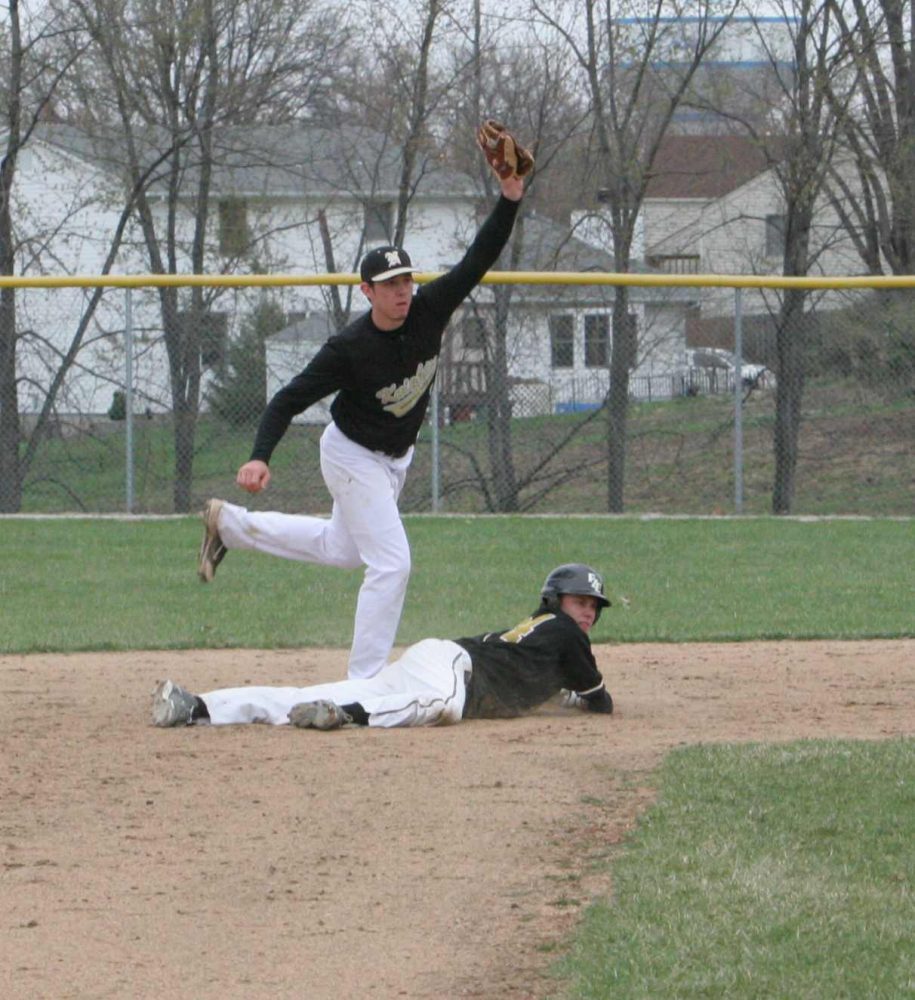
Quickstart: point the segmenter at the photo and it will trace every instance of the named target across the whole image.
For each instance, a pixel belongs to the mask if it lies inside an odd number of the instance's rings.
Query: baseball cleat
[[[164,680],[154,690],[152,714],[154,725],[160,727],[171,727],[181,725],[190,725],[192,721],[192,714],[196,704],[195,696],[170,680]]]
[[[350,717],[341,707],[330,701],[324,700],[319,700],[314,702],[301,703],[294,706],[288,714],[289,723],[299,728],[314,728],[320,730],[330,730],[339,728],[352,721]]]
[[[197,570],[199,579],[207,584],[213,580],[217,567],[224,557],[227,551],[218,532],[218,520],[224,501],[217,499],[209,499],[202,512],[205,527],[204,534],[199,553]]]

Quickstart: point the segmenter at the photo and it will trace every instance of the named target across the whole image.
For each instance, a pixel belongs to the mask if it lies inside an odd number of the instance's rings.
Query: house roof
[[[397,196],[402,164],[402,148],[383,133],[355,125],[343,125],[330,129],[306,123],[222,128],[213,131],[213,191],[222,196],[286,198],[344,195],[382,197]],[[89,131],[64,124],[41,124],[35,137],[122,175],[128,164],[125,139],[120,129],[102,128]],[[420,150],[412,183],[418,196],[476,197],[479,193],[472,177],[446,168],[435,154]],[[137,138],[141,163],[154,166],[170,144],[165,132],[149,128]],[[195,190],[199,165],[192,142],[182,147],[187,191]]]
[[[517,269],[536,271],[612,271],[614,267],[613,255],[569,234],[569,229],[544,216],[532,213],[524,217],[524,233],[523,248]],[[507,250],[501,259],[504,267],[508,254]]]
[[[285,198],[350,196],[354,198],[396,196],[403,151],[384,134],[352,125],[330,130],[302,123],[293,125],[219,129],[214,134],[214,193],[218,196]],[[570,234],[568,228],[542,215],[525,214],[523,249],[514,269],[529,271],[613,272],[613,255]],[[35,137],[122,176],[127,162],[123,133],[114,129],[92,132],[62,124],[41,124]],[[447,169],[435,157],[421,154],[415,184],[418,194],[478,201],[480,193],[473,177]],[[551,297],[589,301],[608,297],[607,286],[565,286],[546,285],[529,287],[522,292],[524,298],[537,301]],[[151,132],[142,139],[141,159],[148,164],[156,164],[166,146]],[[193,193],[197,167],[187,147],[185,189]],[[632,288],[632,297],[651,298],[657,295],[649,290]],[[325,340],[326,330],[300,331],[292,337],[312,334]],[[501,257],[502,268],[510,267],[508,248]],[[633,270],[648,270],[634,263]]]
[[[612,254],[570,234],[568,228],[542,215],[530,214],[525,216],[523,250],[515,269],[526,271],[565,271],[603,273],[614,273],[615,263]],[[584,303],[605,302],[614,295],[613,285],[534,285],[519,286],[518,293],[524,300],[535,301],[553,299],[567,303],[576,300]],[[632,301],[685,300],[695,297],[689,288],[655,288],[630,285],[629,292]],[[633,261],[630,266],[631,273],[658,273],[640,261]],[[500,267],[509,267],[509,252],[507,248],[500,259]]]
[[[288,343],[297,344],[304,341],[319,345],[324,343],[329,337],[337,331],[330,312],[319,308],[267,338],[270,342],[284,344]]]
[[[774,148],[771,143],[763,144],[748,137],[731,135],[668,135],[661,143],[648,184],[646,198],[685,198],[712,199],[728,194],[767,169],[772,163]]]

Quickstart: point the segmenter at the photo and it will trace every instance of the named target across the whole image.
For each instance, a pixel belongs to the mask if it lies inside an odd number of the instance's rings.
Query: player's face
[[[597,618],[598,608],[597,598],[587,595],[571,595],[567,594],[560,597],[560,607],[563,612],[571,617],[585,633],[589,632]]]
[[[414,283],[412,274],[402,274],[385,281],[372,283],[362,283],[361,289],[372,305],[372,320],[379,329],[392,330],[402,325],[408,314],[413,297]]]

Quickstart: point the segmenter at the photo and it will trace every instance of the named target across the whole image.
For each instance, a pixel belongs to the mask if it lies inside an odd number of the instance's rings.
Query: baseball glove
[[[488,162],[502,180],[512,176],[523,177],[529,174],[534,166],[534,158],[501,123],[489,119],[480,126],[477,136],[478,143]]]

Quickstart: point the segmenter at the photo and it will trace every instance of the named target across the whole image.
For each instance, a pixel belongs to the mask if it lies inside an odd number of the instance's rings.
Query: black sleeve
[[[501,196],[459,263],[445,274],[420,289],[431,309],[444,317],[450,316],[496,262],[511,233],[520,203]]]
[[[589,639],[585,633],[567,617],[561,613],[557,616],[563,619],[565,638],[562,660],[562,686],[584,697],[591,693],[596,693],[604,687],[604,682],[595,660]]]
[[[303,371],[275,394],[268,404],[261,418],[250,457],[268,463],[276,446],[283,436],[293,417],[303,412],[315,403],[346,386],[347,382],[347,367],[343,352],[331,341],[327,341]]]

